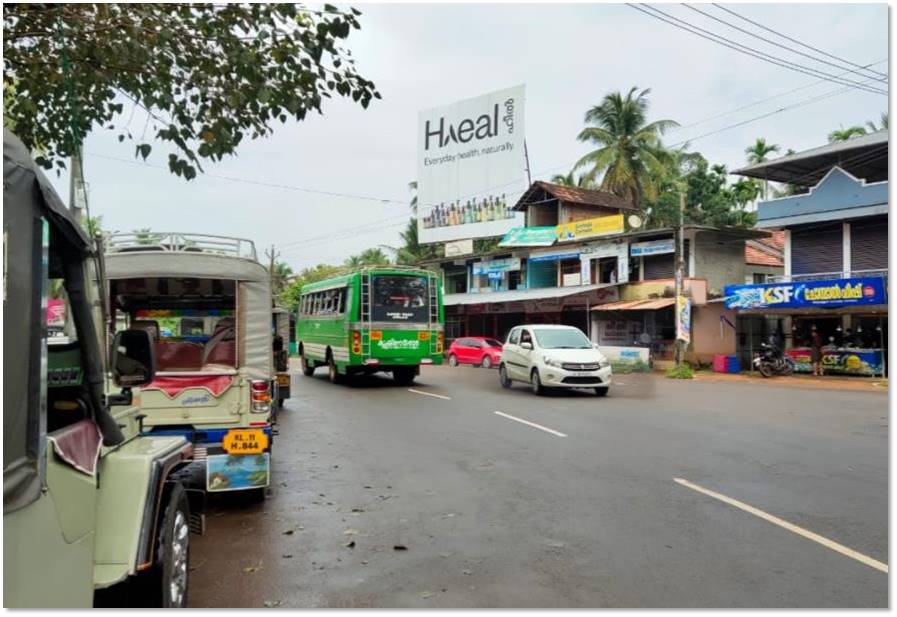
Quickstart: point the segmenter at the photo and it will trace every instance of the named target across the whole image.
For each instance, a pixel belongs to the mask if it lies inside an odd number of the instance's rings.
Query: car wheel
[[[507,373],[506,365],[501,364],[499,368],[499,373],[500,383],[502,388],[509,389],[512,387],[512,382]]]
[[[315,371],[315,367],[313,363],[310,363],[307,357],[303,352],[300,359],[302,374],[308,377],[312,377]]]
[[[538,370],[534,369],[531,376],[531,384],[532,392],[536,395],[542,395],[545,393],[545,389],[542,384]]]
[[[162,516],[156,556],[156,562],[152,569],[144,575],[143,585],[146,601],[152,606],[164,608],[185,608],[187,604],[189,553],[189,507],[186,492],[181,484],[174,484],[166,508]]]
[[[608,395],[609,389],[608,387],[595,387],[595,392],[598,397],[604,397]]]
[[[448,362],[449,366],[453,367],[457,367],[459,363],[457,358],[455,354],[450,354],[448,358]]]
[[[487,355],[484,355],[481,364],[482,367],[486,369],[491,369],[493,365],[493,363],[491,357]]]

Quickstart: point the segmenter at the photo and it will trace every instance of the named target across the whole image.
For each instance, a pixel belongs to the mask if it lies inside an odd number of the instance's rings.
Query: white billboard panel
[[[524,105],[525,85],[520,85],[447,105],[420,112],[418,120],[418,233],[420,242],[427,243],[503,235],[514,227],[524,225],[524,215],[510,210],[525,183],[524,122]]]

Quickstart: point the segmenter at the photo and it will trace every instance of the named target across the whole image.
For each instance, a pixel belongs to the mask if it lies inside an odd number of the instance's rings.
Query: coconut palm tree
[[[597,145],[596,149],[582,157],[575,166],[573,170],[584,169],[583,182],[596,184],[601,177],[600,187],[613,192],[627,199],[634,205],[640,207],[644,199],[654,200],[658,192],[658,179],[664,177],[665,166],[659,155],[662,151],[661,136],[668,129],[679,125],[668,119],[647,123],[648,98],[650,88],[638,92],[634,86],[625,96],[619,92],[612,92],[605,96],[600,103],[587,111],[585,115],[586,127],[578,135],[579,141]]]
[[[845,129],[842,124],[840,128],[829,133],[828,138],[829,143],[843,142],[858,136],[865,135],[867,132],[865,127],[857,125],[851,126]]]
[[[755,143],[745,149],[745,153],[749,164],[754,165],[768,161],[768,155],[781,150],[779,144],[768,144],[764,138],[761,137],[756,139]],[[769,187],[768,180],[763,180],[763,196],[764,200],[768,198]]]
[[[870,132],[874,132],[885,131],[889,129],[889,112],[882,112],[880,116],[880,125],[877,127],[874,121],[867,121],[866,126]]]
[[[571,171],[566,174],[556,174],[552,176],[550,182],[554,184],[573,187],[584,188],[591,188],[592,184],[586,181],[584,175],[575,175],[573,171]]]

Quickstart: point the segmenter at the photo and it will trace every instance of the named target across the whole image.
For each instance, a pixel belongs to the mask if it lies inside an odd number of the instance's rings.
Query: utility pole
[[[275,245],[271,244],[270,250],[266,250],[265,254],[269,259],[269,277],[272,294],[272,296],[275,292],[275,277],[274,273],[275,263],[276,258],[280,255],[275,249]]]
[[[527,145],[524,139],[524,148],[525,160],[526,170],[528,182],[528,186],[533,184],[532,183],[530,165]]]
[[[680,301],[680,297],[683,293],[684,245],[684,220],[685,198],[684,192],[680,192],[679,209],[679,219],[677,232],[675,274],[675,285],[674,289],[675,301],[676,338],[675,345],[675,362],[678,367],[681,363],[683,354],[682,341],[679,337]]]

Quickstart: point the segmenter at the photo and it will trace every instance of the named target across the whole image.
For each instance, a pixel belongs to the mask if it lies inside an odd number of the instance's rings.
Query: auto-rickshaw
[[[270,457],[272,441],[274,377],[271,318],[272,302],[268,271],[258,262],[253,242],[237,238],[181,233],[114,234],[107,238],[105,261],[108,289],[110,338],[120,323],[147,332],[152,337],[157,363],[155,379],[140,387],[145,435],[181,435],[195,445],[194,483],[210,492],[246,491],[263,500],[270,482]]]
[[[153,381],[155,366],[151,341],[145,332],[126,329],[115,334],[108,360],[91,311],[102,288],[92,282],[102,268],[93,245],[22,143],[4,128],[4,344],[3,445],[4,522],[3,543],[4,606],[8,608],[92,607],[96,591],[129,581],[137,589],[129,597],[135,604],[182,608],[187,602],[192,497],[178,477],[192,457],[192,445],[181,436],[143,436],[140,432],[141,409],[134,389]],[[59,281],[67,303],[67,335],[49,342],[47,322],[48,288]],[[104,392],[104,372],[110,374],[109,389]]]

